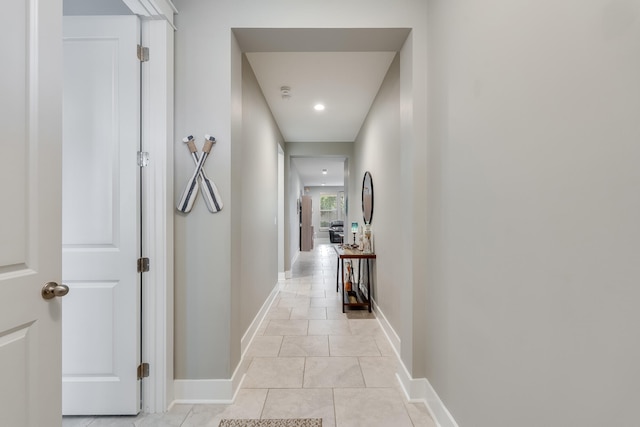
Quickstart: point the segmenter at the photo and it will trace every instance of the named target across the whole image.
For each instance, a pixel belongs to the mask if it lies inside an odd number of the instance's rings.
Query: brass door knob
[[[68,294],[69,291],[69,287],[63,284],[58,284],[55,282],[47,282],[42,289],[42,297],[47,300],[52,299],[55,297],[62,297]]]

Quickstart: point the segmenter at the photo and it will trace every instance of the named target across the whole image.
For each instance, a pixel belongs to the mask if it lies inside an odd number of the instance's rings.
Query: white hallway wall
[[[176,377],[180,379],[229,379],[239,360],[240,338],[248,326],[245,314],[238,314],[243,285],[239,273],[242,258],[247,255],[240,244],[241,228],[236,215],[240,214],[244,178],[242,174],[242,119],[240,50],[232,35],[232,28],[371,28],[413,28],[413,43],[407,48],[409,76],[418,76],[407,83],[415,86],[405,91],[414,95],[407,99],[412,105],[406,116],[410,118],[412,113],[426,118],[426,3],[418,0],[406,1],[403,8],[383,0],[358,0],[332,7],[321,1],[299,2],[281,1],[266,3],[254,0],[227,2],[211,2],[203,0],[175,1],[179,11],[176,21],[176,135],[213,133],[218,140],[208,167],[220,190],[228,202],[224,210],[214,217],[199,208],[187,216],[176,215]],[[414,162],[425,161],[426,120],[414,121],[406,119],[407,137],[402,143],[411,151],[410,157]],[[397,331],[407,339],[402,354],[408,366],[412,366],[412,312],[408,309]],[[181,186],[193,167],[187,162],[181,162],[176,150],[176,188]],[[425,207],[406,209],[406,220],[415,221],[417,211]],[[424,171],[410,174],[407,180],[417,180]],[[272,221],[272,213],[256,212],[256,215],[269,215]],[[414,184],[403,186],[409,193]],[[415,256],[420,257],[422,249],[418,248]],[[423,269],[422,264],[412,268]]]
[[[461,426],[631,426],[639,423],[636,407],[640,397],[640,339],[638,335],[640,290],[640,167],[640,3],[636,1],[566,0],[558,2],[522,1],[437,1],[429,1],[429,154],[427,183],[429,187],[427,288],[425,298],[426,374]]]
[[[634,425],[637,420],[634,405],[638,400],[640,346],[634,326],[640,322],[637,256],[640,233],[639,167],[640,65],[640,18],[636,1],[570,0],[551,5],[529,0],[510,4],[496,0],[407,2],[405,9],[382,1],[356,1],[333,8],[322,2],[272,2],[242,1],[223,3],[191,0],[178,2],[176,129],[178,136],[208,126],[218,130],[219,140],[229,140],[238,122],[239,50],[231,38],[231,27],[414,27],[400,60],[400,145],[403,253],[395,260],[403,266],[401,304],[393,324],[401,342],[402,359],[414,377],[427,377],[461,425],[488,426]],[[176,335],[185,334],[196,349],[176,347],[176,374],[189,378],[229,378],[238,358],[236,349],[244,326],[229,307],[238,305],[231,293],[232,273],[242,254],[234,245],[238,225],[231,226],[231,208],[213,222],[203,215],[176,219],[176,281],[186,285],[180,292],[199,294],[176,319]],[[229,147],[219,146],[214,154],[217,181],[225,195],[238,179],[241,163]],[[426,89],[426,48],[429,52],[429,98]],[[189,172],[177,164],[176,183]],[[198,51],[198,67],[189,64],[190,53]]]

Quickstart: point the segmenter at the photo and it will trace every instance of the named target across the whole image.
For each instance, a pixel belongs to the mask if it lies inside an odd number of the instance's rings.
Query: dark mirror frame
[[[371,224],[373,215],[374,203],[374,192],[372,178],[370,172],[366,171],[363,178],[362,191],[362,205],[363,219],[365,224]]]

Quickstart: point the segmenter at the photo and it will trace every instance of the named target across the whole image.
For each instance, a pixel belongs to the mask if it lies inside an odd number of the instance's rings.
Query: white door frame
[[[149,61],[142,66],[142,150],[149,153],[150,161],[144,172],[142,209],[144,213],[143,234],[144,255],[150,259],[150,271],[143,274],[143,292],[142,345],[143,361],[150,364],[150,375],[142,383],[142,411],[146,413],[165,412],[174,399],[173,380],[173,294],[174,290],[173,275],[174,258],[173,253],[173,220],[174,214],[173,191],[173,99],[174,33],[173,16],[177,11],[170,0],[123,0],[131,10],[141,18],[142,44],[150,50]]]

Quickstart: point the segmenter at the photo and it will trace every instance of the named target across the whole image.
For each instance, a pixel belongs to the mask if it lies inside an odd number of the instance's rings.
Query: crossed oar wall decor
[[[216,141],[215,138],[209,135],[205,135],[205,141],[201,156],[198,155],[198,151],[194,141],[194,137],[190,135],[183,139],[192,155],[196,167],[183,192],[177,206],[178,211],[185,213],[190,212],[193,206],[199,190],[203,194],[208,210],[213,213],[219,212],[223,208],[223,204],[217,188],[214,182],[209,179],[204,171],[203,166],[210,152],[213,145]]]

